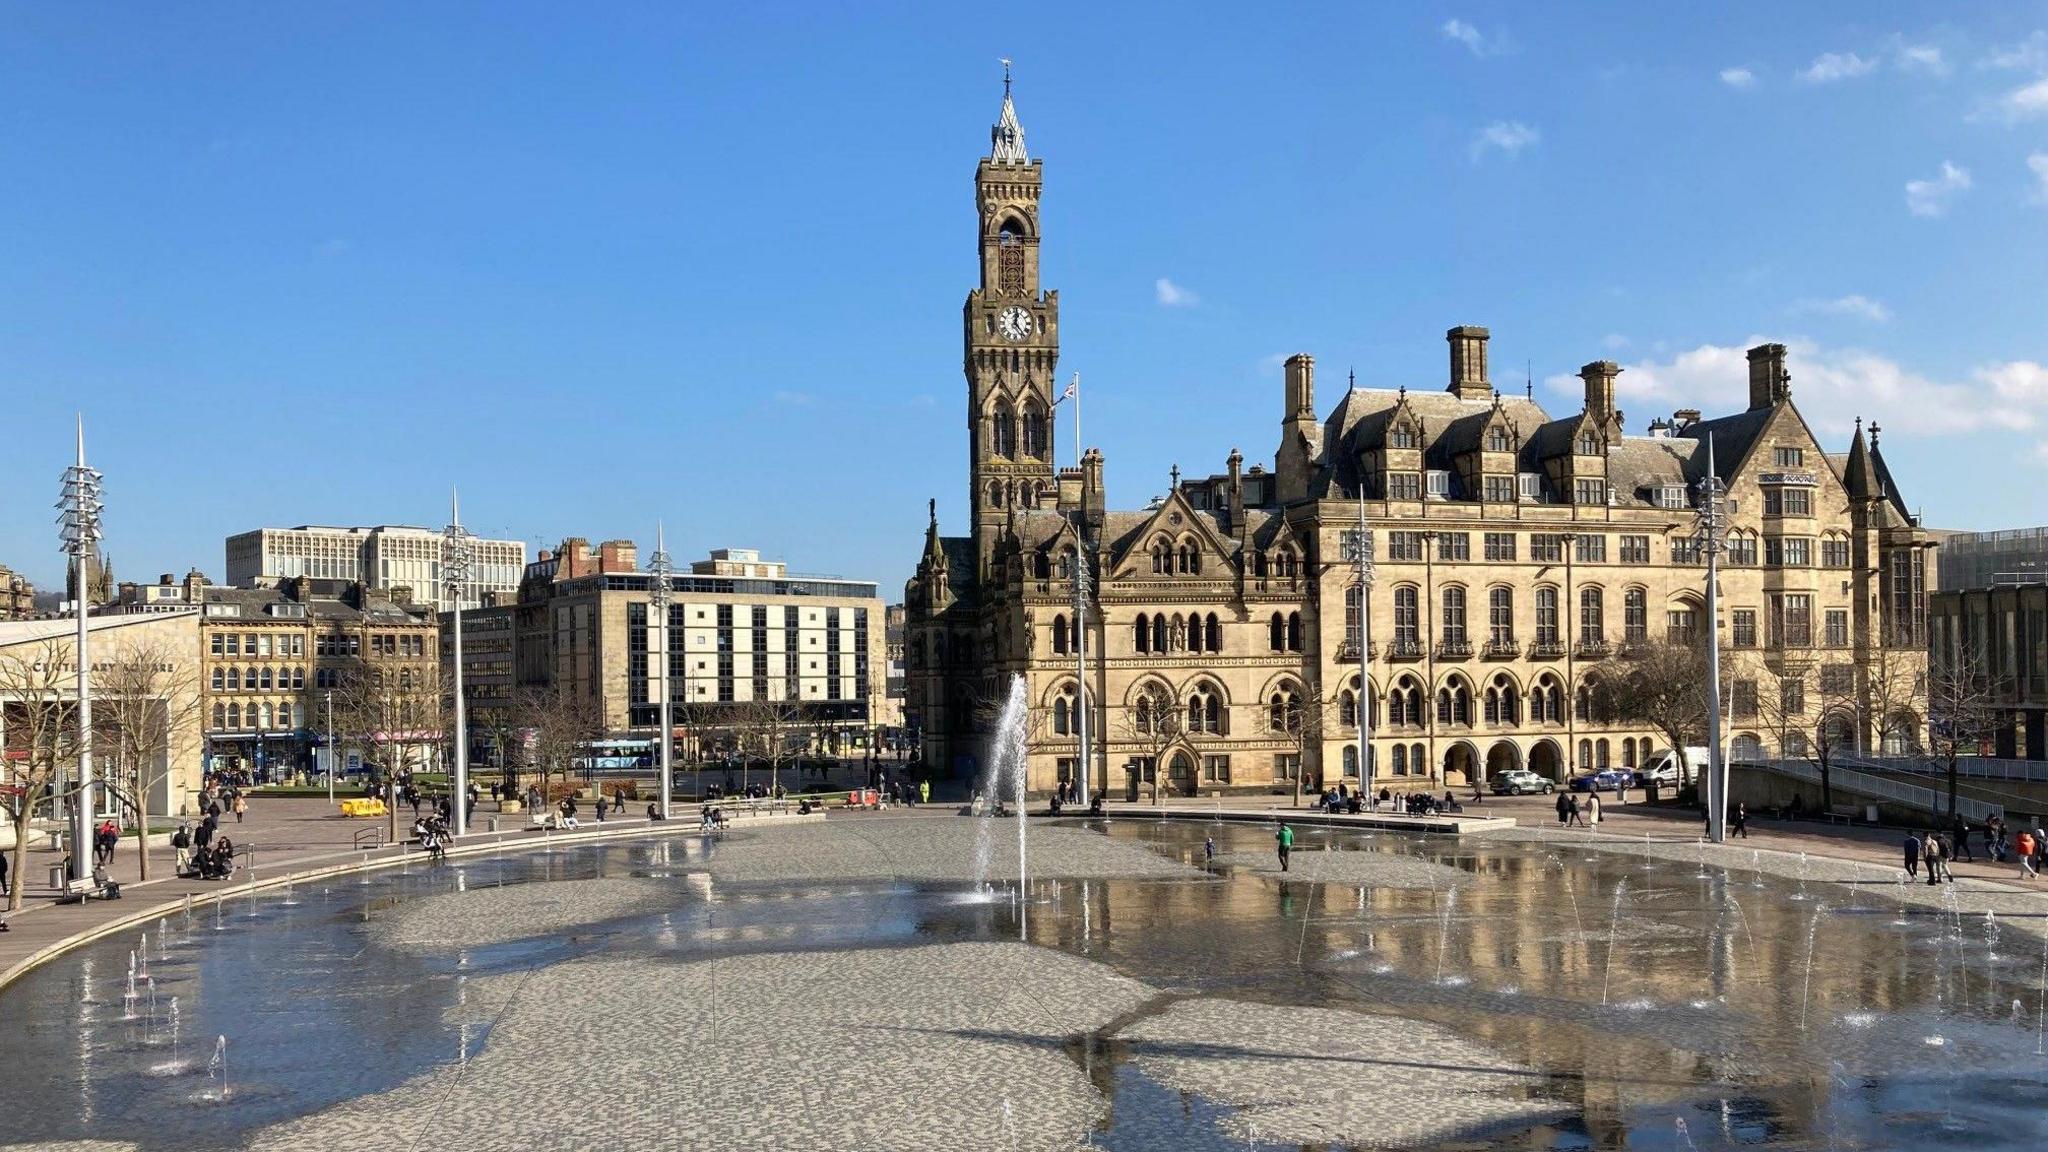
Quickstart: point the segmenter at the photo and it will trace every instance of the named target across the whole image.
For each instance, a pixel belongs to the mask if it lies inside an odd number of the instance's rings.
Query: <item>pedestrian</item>
[[[2018,857],[2020,878],[2033,879],[2036,875],[2034,856],[2036,845],[2031,832],[2023,828],[2015,839],[2015,852]]]
[[[1953,845],[1955,858],[1967,862],[1974,862],[1974,857],[1969,846],[1970,836],[1968,825],[1958,814],[1953,821],[1953,834],[1950,840]]]
[[[606,819],[608,800],[600,789],[595,809],[597,822],[603,823]]]
[[[0,851],[0,898],[6,898],[11,897],[11,885],[9,871],[11,865],[9,859],[10,853]],[[4,930],[4,923],[0,923],[0,930]]]
[[[1734,815],[1734,832],[1742,838],[1747,839],[1746,822],[1746,805],[1742,802],[1738,802]]]
[[[1287,872],[1289,868],[1289,858],[1295,834],[1289,825],[1282,823],[1276,833],[1276,841],[1279,864],[1283,872]]]
[[[1581,809],[1576,797],[1567,794],[1566,798],[1567,812],[1567,826],[1576,825],[1583,826]]]
[[[1215,843],[1212,835],[1205,838],[1204,852],[1205,856],[1205,865],[1212,864],[1215,856]]]
[[[1941,847],[1938,835],[1932,831],[1928,831],[1921,845],[1922,858],[1926,868],[1928,886],[1937,886],[1940,882],[1940,861]]]
[[[246,798],[238,792],[232,802],[233,813],[238,824],[242,823],[248,807]]]
[[[171,839],[171,845],[175,851],[174,875],[182,875],[188,871],[190,862],[191,835],[186,823],[181,821],[176,827]]]
[[[920,781],[918,786],[920,803],[929,803],[931,788],[929,779]]]
[[[1909,879],[1918,879],[1918,865],[1921,849],[1921,841],[1918,834],[1909,833],[1903,843],[1904,865]]]
[[[1555,806],[1558,822],[1562,826],[1566,826],[1569,822],[1569,817],[1573,807],[1573,803],[1568,793],[1560,792],[1555,802]]]
[[[1625,773],[1617,775],[1615,782],[1615,803],[1624,805],[1627,801],[1626,792],[1629,776]]]
[[[1591,792],[1588,797],[1586,808],[1586,824],[1592,830],[1597,832],[1601,817],[1601,803],[1597,792]]]

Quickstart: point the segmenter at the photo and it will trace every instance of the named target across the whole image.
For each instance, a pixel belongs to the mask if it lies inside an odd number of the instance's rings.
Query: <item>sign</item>
[[[347,753],[346,764],[346,771],[350,774],[358,773],[361,769],[361,753],[354,751]]]

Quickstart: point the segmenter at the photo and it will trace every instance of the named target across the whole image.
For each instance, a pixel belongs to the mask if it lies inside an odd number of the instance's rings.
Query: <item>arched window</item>
[[[994,420],[994,454],[1003,457],[1015,457],[1017,453],[1017,432],[1014,414],[1008,403],[1004,401],[997,404]]]
[[[1025,456],[1042,460],[1048,457],[1048,423],[1043,409],[1034,401],[1027,401],[1024,410],[1024,438]]]
[[[1545,585],[1537,588],[1535,601],[1536,615],[1536,644],[1555,645],[1559,643],[1560,629],[1558,590],[1555,586]]]
[[[216,665],[211,672],[211,689],[216,692],[224,690],[225,684],[225,669]]]
[[[1285,620],[1281,613],[1275,611],[1270,618],[1269,627],[1269,647],[1272,652],[1280,652],[1285,650]]]
[[[1204,683],[1196,687],[1189,695],[1187,709],[1189,731],[1220,736],[1224,730],[1220,694],[1211,685]]]
[[[1588,773],[1593,771],[1593,754],[1591,740],[1581,739],[1578,745],[1578,764],[1580,773]]]
[[[1513,682],[1505,673],[1496,676],[1487,689],[1485,696],[1485,719],[1490,724],[1511,726],[1519,722],[1518,696]]]
[[[1205,641],[1205,650],[1212,653],[1222,652],[1222,637],[1219,618],[1211,612],[1206,618],[1204,623]]]
[[[242,710],[239,702],[228,705],[227,728],[232,730],[241,728],[241,718]]]
[[[1164,613],[1152,616],[1152,652],[1157,653],[1164,653],[1168,651],[1168,628],[1167,617]]]
[[[1201,652],[1205,650],[1205,644],[1206,634],[1202,617],[1198,614],[1190,613],[1186,621],[1188,636],[1188,649],[1192,652]]]
[[[1495,645],[1512,646],[1514,642],[1514,610],[1512,589],[1505,586],[1495,586],[1489,590],[1488,598],[1489,630],[1489,641]]]
[[[1179,571],[1183,574],[1200,574],[1200,553],[1196,544],[1191,541],[1184,541],[1180,546],[1178,551],[1179,563]]]
[[[1000,482],[991,482],[988,488],[988,503],[991,507],[998,508],[1003,507],[1003,490]]]
[[[1136,651],[1141,654],[1149,654],[1151,650],[1151,636],[1149,616],[1141,612],[1136,618],[1134,624],[1134,642]]]
[[[1172,548],[1166,540],[1160,539],[1153,544],[1151,551],[1153,566],[1153,573],[1159,575],[1172,574]]]
[[[1580,609],[1580,644],[1597,645],[1604,642],[1604,598],[1602,589],[1596,585],[1580,589],[1579,601]]]
[[[1429,775],[1431,772],[1424,745],[1413,742],[1410,746],[1410,766],[1414,775]]]
[[[1291,579],[1298,575],[1298,557],[1291,547],[1282,546],[1278,551],[1276,557],[1277,573],[1280,578]]]
[[[1639,587],[1631,587],[1624,591],[1624,644],[1647,644],[1647,592]]]
[[[1621,767],[1629,769],[1637,768],[1636,742],[1633,738],[1624,738],[1621,743]]]
[[[1301,616],[1297,611],[1287,615],[1287,650],[1291,652],[1302,652],[1302,639]]]
[[[226,672],[227,682],[227,691],[239,691],[241,687],[241,670],[237,667],[229,667]]]
[[[290,730],[293,726],[293,708],[289,702],[278,704],[276,714],[277,726],[281,729]]]
[[[1259,551],[1253,551],[1251,558],[1252,568],[1252,574],[1258,578],[1265,578],[1268,574],[1268,559],[1266,553]]]
[[[1397,648],[1414,649],[1419,643],[1419,600],[1418,589],[1413,585],[1403,585],[1396,588],[1394,594],[1394,643]]]
[[[1277,733],[1291,734],[1299,731],[1302,720],[1301,699],[1291,685],[1283,685],[1272,694],[1268,702],[1269,709],[1268,720],[1270,729]]]
[[[1443,629],[1441,639],[1447,645],[1464,645],[1467,641],[1466,589],[1458,585],[1448,585],[1441,589],[1442,617]]]
[[[1350,688],[1346,688],[1339,695],[1339,724],[1346,729],[1354,729],[1358,727],[1357,697]]]
[[[1392,761],[1392,774],[1398,776],[1406,776],[1408,772],[1408,766],[1407,749],[1405,745],[1397,744],[1393,746]]]
[[[1437,700],[1437,719],[1440,724],[1469,725],[1471,721],[1471,693],[1469,685],[1461,678],[1454,677],[1449,683],[1439,689]]]
[[[213,706],[212,721],[212,727],[217,730],[224,729],[226,725],[226,708],[224,704],[217,703]]]
[[[1605,738],[1601,738],[1595,741],[1595,760],[1597,771],[1608,771],[1610,764],[1610,750],[1609,741]]]
[[[1345,777],[1354,778],[1358,777],[1357,745],[1348,743],[1343,746],[1342,755],[1342,772]]]
[[[1062,614],[1053,617],[1052,628],[1052,648],[1054,653],[1063,655],[1069,653],[1069,625],[1068,618]]]
[[[260,669],[260,675],[261,689],[265,691],[269,691],[273,689],[273,669],[267,666]]]
[[[1546,674],[1537,681],[1530,698],[1531,720],[1540,723],[1561,723],[1563,719],[1562,703],[1563,699],[1561,684],[1553,675]]]
[[[1151,734],[1154,730],[1153,703],[1152,693],[1148,691],[1141,693],[1133,704],[1134,725],[1139,732]]]
[[[1063,736],[1075,734],[1078,728],[1074,705],[1074,693],[1072,685],[1067,685],[1061,689],[1052,702],[1052,729],[1054,735]]]
[[[1036,578],[1043,580],[1051,578],[1051,564],[1049,556],[1042,552],[1033,553],[1033,573]]]
[[[274,717],[273,705],[265,701],[260,707],[260,720],[258,724],[259,730],[268,731],[273,727]]]

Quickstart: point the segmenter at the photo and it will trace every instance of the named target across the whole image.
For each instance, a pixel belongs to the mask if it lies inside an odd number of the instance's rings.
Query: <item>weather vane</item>
[[[1010,57],[999,58],[1004,70],[1005,91],[1006,97],[1009,95],[1011,84],[1011,69],[1012,61]]]

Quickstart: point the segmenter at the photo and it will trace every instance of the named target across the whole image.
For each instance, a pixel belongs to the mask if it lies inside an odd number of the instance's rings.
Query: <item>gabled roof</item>
[[[1697,421],[1686,426],[1677,433],[1678,437],[1704,442],[1709,436],[1713,437],[1716,476],[1725,484],[1734,477],[1768,424],[1775,409],[1759,408],[1723,417]]]
[[[1356,497],[1359,481],[1357,461],[1361,451],[1382,446],[1392,416],[1403,403],[1421,421],[1425,467],[1449,469],[1469,434],[1473,444],[1494,409],[1494,399],[1462,400],[1450,392],[1385,389],[1351,389],[1325,422],[1324,456],[1310,495],[1323,498]],[[1527,452],[1532,433],[1550,420],[1546,412],[1531,399],[1503,395],[1499,400],[1503,417],[1514,427]]]

